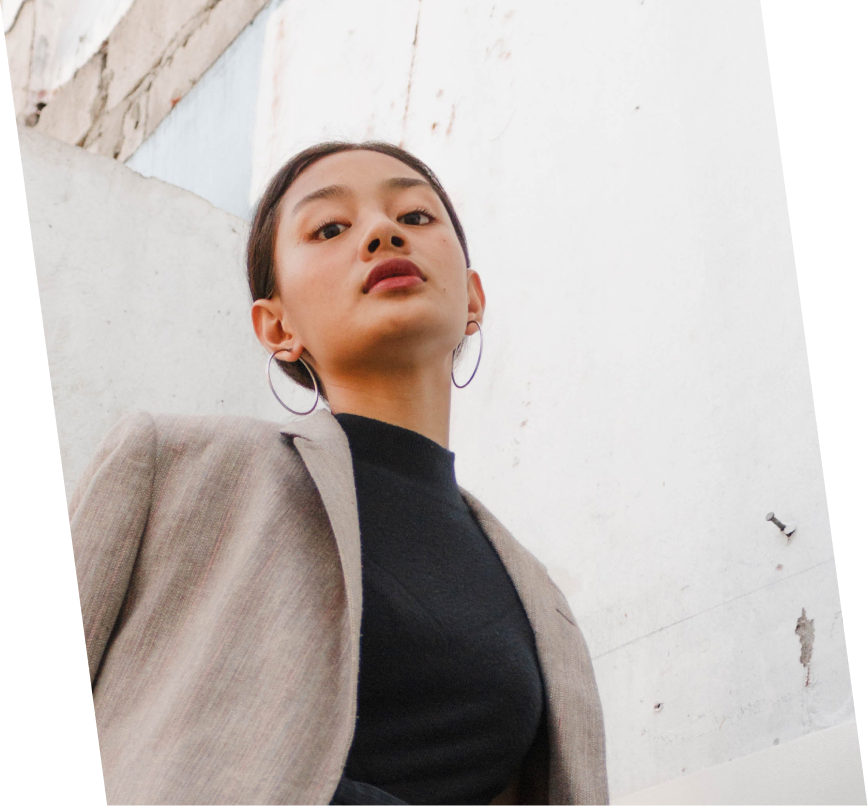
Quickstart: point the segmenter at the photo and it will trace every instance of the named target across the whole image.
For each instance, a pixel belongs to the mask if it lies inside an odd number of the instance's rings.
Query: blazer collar
[[[349,442],[343,429],[330,411],[322,408],[303,418],[289,422],[280,429],[282,433],[293,439],[320,493],[334,531],[347,583],[348,598],[354,627],[360,628],[362,594],[360,534],[358,519],[358,508]],[[536,627],[540,575],[545,576],[544,567],[524,550],[510,533],[482,503],[459,485],[459,491],[485,534],[499,555],[515,585],[533,626]]]
[[[355,484],[349,442],[341,426],[329,410],[323,408],[284,425],[280,432],[292,438],[320,493],[334,532],[345,576],[352,623],[358,636],[360,628],[362,595],[360,534]],[[547,577],[544,567],[523,548],[500,521],[477,499],[459,485],[459,491],[488,539],[499,555],[519,594],[535,632],[541,627],[545,616],[541,610],[540,585]]]
[[[309,441],[326,440],[334,440],[341,441],[340,436],[347,444],[347,450],[349,450],[348,442],[340,425],[331,412],[325,408],[321,408],[308,415],[300,416],[296,419],[290,420],[280,429],[282,433],[292,437],[299,436]]]

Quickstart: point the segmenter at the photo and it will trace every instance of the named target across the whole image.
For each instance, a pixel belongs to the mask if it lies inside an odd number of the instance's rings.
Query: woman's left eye
[[[420,208],[415,210],[411,213],[406,213],[400,218],[405,218],[409,215],[422,215],[427,216],[433,221],[435,216],[424,209]]]

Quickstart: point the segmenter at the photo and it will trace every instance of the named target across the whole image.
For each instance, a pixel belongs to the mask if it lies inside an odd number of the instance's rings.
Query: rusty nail
[[[788,526],[782,522],[775,516],[773,512],[769,512],[766,516],[766,520],[773,523],[789,538],[794,532],[796,528],[794,525]]]

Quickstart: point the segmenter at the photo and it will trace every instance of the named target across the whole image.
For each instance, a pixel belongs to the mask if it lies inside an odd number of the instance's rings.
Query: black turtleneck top
[[[460,494],[454,471],[455,454],[418,432],[359,415],[339,413],[335,416],[347,435],[352,456],[359,511],[363,593],[357,726],[344,770],[345,779],[374,786],[409,804],[486,804],[506,787],[520,766],[538,732],[544,733],[544,693],[531,626],[508,573]],[[389,802],[359,799],[356,803]]]

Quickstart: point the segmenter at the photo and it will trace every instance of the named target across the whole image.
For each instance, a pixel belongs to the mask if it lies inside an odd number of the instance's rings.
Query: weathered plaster
[[[75,145],[81,144],[94,122],[104,113],[106,101],[106,83],[105,79],[106,47],[105,44],[76,74],[76,80],[69,84],[67,91],[60,93],[42,110],[36,126],[40,132]]]
[[[37,9],[35,27],[36,47],[30,47],[25,56],[23,13],[7,38],[15,35],[16,64],[12,79],[17,89],[16,106],[21,121],[67,143],[85,146],[88,150],[123,160],[129,157],[259,12],[268,0],[136,0],[97,50],[62,87],[47,89],[51,44],[58,36],[38,32],[40,16]],[[27,0],[26,6],[35,7],[37,0]]]
[[[22,122],[28,111],[30,96],[30,66],[32,58],[35,23],[35,0],[26,0],[23,4],[15,8],[16,18],[13,24],[8,25],[6,36],[6,44],[15,113],[17,118]],[[5,3],[3,9],[5,22],[7,12]]]

